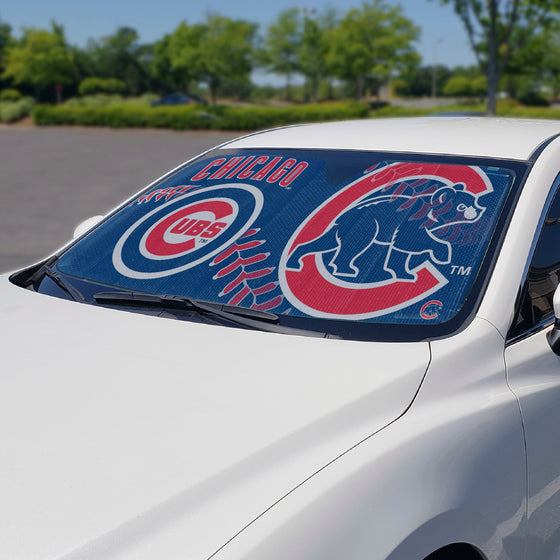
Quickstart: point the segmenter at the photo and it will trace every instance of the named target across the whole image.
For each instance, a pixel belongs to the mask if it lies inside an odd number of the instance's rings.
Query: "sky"
[[[152,42],[173,31],[182,20],[192,23],[203,21],[207,13],[219,13],[234,19],[245,19],[259,24],[263,30],[274,21],[282,10],[295,7],[322,12],[330,6],[342,15],[351,8],[361,6],[362,0],[166,0],[96,0],[89,2],[74,0],[26,0],[22,2],[5,2],[0,5],[0,20],[12,26],[12,32],[16,37],[20,35],[22,27],[49,28],[51,19],[63,24],[68,43],[84,47],[90,38],[98,39],[103,36],[113,34],[118,27],[125,26],[132,27],[139,33],[141,42]],[[391,5],[400,4],[406,17],[412,20],[421,30],[421,37],[416,47],[426,65],[437,63],[452,67],[459,65],[471,65],[475,63],[465,32],[460,21],[450,6],[442,6],[439,0],[384,0]]]

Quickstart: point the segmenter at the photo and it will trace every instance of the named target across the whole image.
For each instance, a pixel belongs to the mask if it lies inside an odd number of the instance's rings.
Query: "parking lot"
[[[71,237],[74,227],[81,221],[90,216],[104,213],[175,166],[202,151],[239,135],[234,133],[206,131],[202,132],[147,131],[68,128],[45,128],[0,126],[1,203],[0,208],[0,272],[5,272],[32,263],[54,251]]]

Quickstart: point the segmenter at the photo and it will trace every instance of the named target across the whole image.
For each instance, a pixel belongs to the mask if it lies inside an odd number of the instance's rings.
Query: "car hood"
[[[79,304],[22,290],[0,277],[0,303],[3,366],[0,376],[0,558],[21,559],[175,558],[206,559],[274,503],[327,464],[404,413],[417,392],[429,362],[428,343],[388,344],[329,340],[257,332],[170,320]]]

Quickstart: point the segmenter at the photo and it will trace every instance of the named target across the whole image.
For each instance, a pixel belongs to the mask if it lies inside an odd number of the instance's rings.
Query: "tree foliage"
[[[29,28],[24,30],[22,39],[14,42],[6,48],[5,67],[3,77],[12,79],[15,84],[30,84],[34,86],[39,97],[42,88],[59,84],[65,84],[72,81],[74,74],[73,58],[67,45],[62,27],[53,22],[51,31]]]
[[[418,61],[419,57],[412,48],[412,43],[419,37],[419,30],[411,21],[404,16],[401,7],[389,5],[382,0],[372,0],[358,8],[354,8],[348,11],[337,26],[329,32],[327,40],[329,45],[327,60],[330,69],[335,76],[344,80],[355,80],[357,97],[363,97],[365,84],[368,77],[375,84],[385,83],[394,70],[404,67],[412,61]]]
[[[557,98],[559,93],[560,67],[560,38],[556,29],[548,29],[530,37],[524,48],[513,54],[504,72],[505,80],[502,80],[510,96],[517,98],[538,95],[538,89],[544,85],[549,86],[552,91],[553,98]]]
[[[328,9],[321,13],[295,8],[284,10],[260,39],[257,24],[213,14],[207,15],[204,21],[192,24],[184,21],[174,30],[152,44],[141,44],[137,30],[126,26],[120,27],[111,35],[89,40],[85,48],[67,45],[62,27],[53,24],[52,30],[25,30],[22,39],[12,39],[10,26],[0,21],[0,75],[4,81],[0,86],[6,87],[21,83],[23,92],[31,86],[39,93],[56,83],[64,83],[71,92],[80,93],[80,85],[85,81],[86,89],[106,88],[107,83],[94,81],[117,79],[127,84],[124,93],[136,95],[150,90],[161,94],[176,91],[200,95],[203,84],[215,102],[218,93],[239,98],[250,98],[254,86],[251,81],[251,73],[258,67],[286,77],[286,98],[291,99],[290,89],[294,75],[305,79],[305,84],[292,89],[299,99],[316,100],[321,96],[331,98],[345,88],[348,80],[352,83],[382,83],[407,59],[410,64],[419,60],[412,47],[418,31],[402,14],[400,7],[391,7],[388,0],[369,0],[361,9],[352,10],[341,20],[334,10]],[[334,40],[338,46],[335,52],[331,46]]]
[[[234,20],[223,16],[209,14],[203,24],[189,25],[185,22],[180,23],[173,33],[157,46],[155,61],[157,72],[167,65],[175,76],[181,75],[183,89],[188,91],[188,84],[195,79],[207,83],[213,103],[223,81],[247,82],[253,66],[254,43],[257,29],[256,25],[242,20]]]
[[[173,53],[179,49],[179,37],[183,24],[179,24],[179,26],[173,33],[169,33],[165,35],[153,45],[153,54],[150,66],[150,72],[153,81],[156,85],[156,90],[160,93],[166,93],[177,91],[189,92],[191,80],[195,78],[195,75],[190,68],[182,68],[181,58],[173,59]]]
[[[11,34],[11,27],[9,24],[5,23],[0,20],[0,65],[3,64],[4,58],[8,47],[13,41]]]
[[[81,81],[78,88],[78,92],[82,96],[101,94],[123,94],[126,89],[126,84],[121,80],[114,78],[104,78],[88,77]]]
[[[485,76],[478,76],[472,79],[462,75],[455,75],[448,80],[443,89],[444,95],[452,97],[481,97],[486,93],[487,83]]]
[[[301,23],[300,12],[297,7],[281,11],[276,21],[268,27],[263,42],[263,47],[260,52],[260,60],[262,65],[269,70],[286,78],[286,98],[290,99],[290,86],[293,75],[299,71],[299,53],[302,39],[301,34]]]
[[[541,51],[539,70],[544,79],[550,79],[554,99],[557,100],[560,93],[560,38],[558,34],[548,32],[542,38]]]
[[[305,15],[301,31],[301,40],[299,46],[297,59],[298,61],[298,68],[301,73],[308,81],[312,100],[317,102],[319,85],[321,79],[329,76],[329,70],[327,60],[327,55],[329,47],[328,42],[328,34],[336,27],[337,23],[336,15],[333,10],[327,10],[325,14],[317,17],[309,17],[309,13]]]
[[[498,81],[513,57],[525,47],[530,39],[540,32],[557,26],[558,22],[555,14],[560,8],[560,0],[440,0],[444,4],[451,4],[464,25],[468,35],[471,47],[481,68],[486,73],[488,84],[488,114],[495,114]]]
[[[0,89],[7,85],[7,82],[1,79],[1,75],[3,74],[5,66],[7,49],[9,45],[14,41],[11,34],[11,26],[0,19]]]
[[[98,41],[91,39],[88,43],[85,53],[86,63],[88,67],[88,76],[120,79],[126,83],[128,93],[137,94],[149,88],[150,80],[149,65],[151,61],[151,46],[141,44],[136,30],[129,27],[119,27],[114,34],[103,37]]]
[[[209,15],[204,28],[204,34],[199,47],[200,51],[201,77],[208,85],[214,103],[222,80],[235,80],[239,81],[248,80],[252,70],[252,60],[254,52],[254,44],[257,28],[255,24],[240,20],[234,20],[220,15]]]
[[[400,74],[400,79],[397,83],[393,82],[393,87],[396,87],[396,92],[402,95],[418,97],[427,97],[432,95],[434,86],[434,76],[435,78],[435,94],[440,95],[443,91],[444,85],[452,75],[452,71],[443,65],[431,66],[419,66],[412,64],[403,70]]]
[[[199,48],[204,32],[204,25],[188,25],[186,21],[182,21],[168,39],[164,39],[165,43],[158,44],[158,54],[154,61],[162,65],[166,63],[171,70],[173,76],[177,76],[176,82],[180,87],[178,88],[188,93],[190,82],[200,77],[202,73],[202,67],[200,56]]]
[[[366,0],[363,4],[340,13],[328,8],[320,12],[293,8],[282,11],[259,38],[256,24],[213,14],[195,23],[183,21],[175,29],[151,44],[142,43],[136,30],[130,27],[119,27],[113,34],[90,40],[85,48],[67,45],[62,27],[54,22],[49,30],[24,29],[21,38],[15,38],[9,25],[0,20],[0,90],[16,86],[24,94],[32,92],[52,100],[55,84],[65,84],[65,90],[73,93],[116,90],[134,95],[149,91],[161,94],[178,91],[201,96],[209,94],[214,102],[219,95],[240,99],[254,98],[256,88],[250,79],[255,68],[283,76],[286,83],[284,92],[287,99],[300,101],[349,96],[361,97],[368,91],[375,93],[381,85],[393,85],[393,91],[403,95],[428,96],[434,92],[459,95],[482,96],[481,89],[487,84],[490,113],[499,83],[519,99],[542,95],[542,85],[550,86],[556,98],[560,93],[560,45],[557,12],[560,0],[438,0],[454,9],[465,26],[473,49],[478,59],[478,67],[449,69],[444,66],[420,65],[420,58],[414,48],[419,32],[394,0]],[[283,95],[279,87],[271,96]],[[117,87],[108,80],[120,80]]]

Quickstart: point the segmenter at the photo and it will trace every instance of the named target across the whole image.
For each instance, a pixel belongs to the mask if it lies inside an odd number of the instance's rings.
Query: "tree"
[[[487,113],[495,116],[498,84],[501,76],[514,54],[524,48],[531,37],[558,24],[554,13],[560,9],[560,0],[484,0],[440,0],[444,4],[451,4],[465,26],[471,47],[482,70],[487,75],[488,87],[487,92],[488,98]]]
[[[514,53],[510,59],[507,66],[504,70],[505,84],[511,97],[541,97],[539,90],[540,86],[545,84],[551,86],[554,98],[558,97],[560,73],[560,40],[556,29],[548,29],[529,38],[523,49]]]
[[[185,83],[196,79],[206,82],[210,91],[212,102],[216,102],[217,95],[222,81],[234,82],[238,84],[247,83],[253,67],[253,48],[256,32],[256,25],[240,20],[235,20],[219,15],[208,15],[204,24],[189,25],[185,22],[181,23],[169,39],[168,46],[168,56],[171,67],[175,73],[183,72]]]
[[[102,78],[115,78],[126,82],[128,93],[137,94],[149,88],[150,82],[149,66],[151,61],[151,46],[140,44],[137,31],[129,27],[119,27],[114,34],[103,37],[99,41],[89,40],[86,51],[86,55],[89,61],[90,69],[89,75]]]
[[[412,45],[419,35],[419,29],[403,15],[401,6],[392,6],[381,0],[372,0],[368,3],[364,3],[360,9],[354,8],[347,12],[337,27],[328,33],[327,39],[329,46],[327,60],[332,73],[343,80],[352,80],[356,82],[356,94],[358,98],[363,97],[366,80],[372,81],[375,87],[387,81],[394,70],[405,66],[413,60],[420,60]]]
[[[427,97],[432,95],[434,72],[434,66],[420,66],[414,65],[401,72],[398,83],[393,82],[396,93],[403,95],[408,95],[416,97]],[[436,95],[442,93],[444,85],[451,76],[452,73],[450,69],[443,65],[439,65],[435,68],[436,74],[435,91]]]
[[[213,103],[216,102],[217,93],[222,81],[227,80],[239,82],[248,81],[253,68],[254,44],[257,28],[255,24],[240,20],[235,20],[219,15],[209,15],[204,27],[205,32],[199,47],[202,67],[202,78],[208,85]]]
[[[71,82],[74,76],[73,58],[66,43],[62,27],[53,22],[52,31],[31,29],[25,29],[22,39],[7,47],[5,68],[3,77],[12,79],[15,84],[30,84],[35,87],[37,97],[39,98],[43,88]],[[58,87],[56,92],[60,93]]]
[[[557,100],[560,93],[560,37],[555,33],[547,33],[543,38],[543,42],[542,57],[540,58],[542,66],[541,71],[544,77],[550,79],[552,90],[554,100]]]
[[[183,69],[181,62],[181,58],[179,53],[181,48],[180,42],[180,38],[183,28],[187,24],[181,23],[173,33],[169,33],[165,35],[153,44],[153,56],[150,65],[150,72],[155,89],[159,93],[167,93],[178,91],[189,93],[190,84],[193,77],[192,68]]]
[[[443,89],[444,95],[452,97],[478,97],[484,95],[487,87],[487,82],[485,76],[478,76],[474,79],[461,75],[455,75],[448,80]]]
[[[7,50],[8,46],[13,43],[13,39],[11,35],[11,27],[8,23],[3,23],[0,18],[0,75],[3,73],[5,66]],[[4,88],[4,83],[0,80],[0,89]]]
[[[268,27],[263,43],[263,48],[260,53],[260,59],[263,66],[275,73],[286,77],[286,99],[290,100],[290,89],[292,76],[299,71],[300,63],[298,59],[301,43],[301,24],[300,13],[297,7],[280,12],[277,21]]]
[[[328,50],[327,33],[336,27],[336,17],[333,10],[328,10],[324,15],[317,17],[310,17],[309,13],[304,13],[304,19],[301,31],[301,35],[297,57],[299,70],[307,79],[310,87],[312,100],[317,102],[319,85],[321,79],[328,75],[327,54]]]
[[[171,35],[156,44],[154,55],[154,63],[161,78],[167,71],[168,81],[172,88],[188,93],[192,82],[200,78],[203,71],[203,66],[199,48],[206,28],[201,24],[189,25],[183,20]]]

